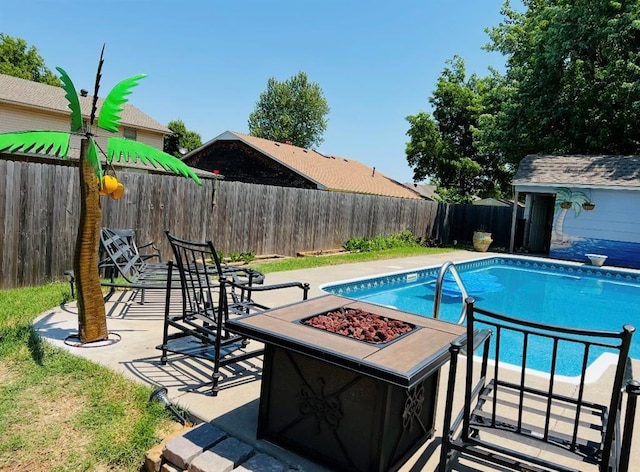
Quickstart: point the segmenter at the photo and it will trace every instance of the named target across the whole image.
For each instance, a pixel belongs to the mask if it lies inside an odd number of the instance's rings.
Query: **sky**
[[[0,0],[0,32],[35,46],[49,69],[64,68],[78,89],[85,88],[92,92],[101,48],[106,44],[99,96],[105,96],[114,84],[137,73],[149,74],[129,96],[129,102],[166,126],[171,120],[182,120],[188,129],[199,133],[204,143],[229,130],[248,134],[248,119],[270,77],[282,82],[302,71],[321,88],[330,108],[324,140],[316,149],[320,152],[357,160],[398,181],[413,181],[413,172],[407,163],[405,150],[409,125],[405,117],[431,109],[429,99],[448,60],[458,55],[464,58],[468,74],[488,75],[489,66],[504,71],[504,56],[481,49],[490,40],[484,29],[500,24],[502,0],[220,0]]]

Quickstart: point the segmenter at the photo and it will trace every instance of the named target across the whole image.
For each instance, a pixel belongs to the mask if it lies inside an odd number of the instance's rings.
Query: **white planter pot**
[[[585,254],[589,259],[591,263],[591,265],[599,267],[603,265],[606,260],[608,256],[599,254]]]

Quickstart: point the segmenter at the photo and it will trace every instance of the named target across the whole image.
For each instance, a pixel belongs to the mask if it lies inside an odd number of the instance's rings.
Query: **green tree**
[[[24,39],[12,37],[0,32],[0,74],[3,74],[56,86],[62,86],[60,79],[50,70],[45,65],[44,59],[40,56],[37,50],[34,46],[29,47]]]
[[[414,171],[414,181],[423,180],[429,176],[436,187],[441,200],[459,203],[469,202],[472,196],[477,195],[483,197],[499,197],[508,191],[510,174],[502,159],[501,154],[488,147],[483,151],[479,149],[476,136],[481,118],[496,105],[491,94],[491,88],[495,85],[493,80],[480,78],[474,74],[467,79],[464,62],[459,56],[455,56],[444,70],[429,101],[433,107],[433,113],[422,112],[407,117],[410,127],[406,134],[411,138],[406,147],[407,161]]]
[[[299,147],[308,148],[320,144],[323,140],[322,135],[326,131],[327,121],[325,117],[330,110],[319,85],[308,81],[307,74],[301,72],[282,83],[270,77],[267,86],[267,90],[261,94],[254,111],[250,114],[248,124],[250,135],[280,142],[289,142]]]
[[[108,339],[105,308],[98,270],[98,251],[101,222],[100,190],[103,184],[103,166],[95,140],[98,128],[115,134],[118,130],[122,119],[123,106],[132,90],[145,75],[141,74],[126,79],[115,85],[104,100],[98,118],[96,114],[97,97],[95,95],[88,130],[83,132],[83,119],[78,95],[70,78],[62,68],[58,68],[71,112],[71,132],[45,131],[29,131],[0,133],[0,152],[40,152],[63,158],[67,157],[71,134],[77,134],[82,136],[79,164],[80,188],[80,217],[74,257],[74,270],[76,279],[79,317],[79,336],[82,344]],[[196,174],[180,160],[146,144],[120,137],[108,136],[107,141],[106,163],[123,160],[135,162],[139,159],[144,162],[148,161],[201,183]],[[97,94],[103,61],[101,53],[96,79],[95,90]]]
[[[499,112],[494,115],[481,140],[484,146],[500,149],[506,159],[515,164],[526,154],[535,153],[564,154],[637,154],[640,150],[640,80],[640,2],[596,0],[585,2],[570,0],[522,0],[525,8],[522,12],[514,10],[507,0],[503,8],[504,22],[488,30],[492,41],[486,49],[502,52],[507,57],[507,70],[501,87],[502,103]]]
[[[184,154],[179,150],[183,149],[189,152],[201,146],[202,144],[201,136],[196,132],[187,130],[185,125],[182,120],[176,120],[169,122],[167,126],[173,133],[165,138],[164,143],[164,152],[179,158]]]

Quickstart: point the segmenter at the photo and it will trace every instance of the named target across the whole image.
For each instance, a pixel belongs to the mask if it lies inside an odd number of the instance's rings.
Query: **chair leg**
[[[212,395],[217,396],[219,389],[218,385],[221,374],[219,373],[221,360],[221,347],[223,332],[223,324],[225,320],[225,316],[228,316],[228,308],[226,296],[226,289],[224,279],[221,280],[218,304],[216,312],[216,336],[214,344],[214,366],[212,376]]]
[[[623,432],[619,470],[624,471],[628,470],[630,457],[631,442],[633,434],[635,416],[636,412],[637,399],[640,394],[640,382],[633,380],[626,385],[626,391],[628,396],[624,428]]]
[[[63,273],[68,277],[68,280],[70,284],[71,299],[75,298],[75,293],[74,289],[75,285],[75,278],[74,271],[72,270],[68,270]]]
[[[220,371],[215,371],[212,375],[212,385],[211,392],[214,397],[218,395],[219,389],[219,380],[221,376],[222,375],[218,372]]]
[[[168,264],[168,276],[165,299],[165,308],[163,332],[162,354],[160,359],[161,365],[167,365],[168,334],[170,311],[171,289],[171,279],[173,267],[173,263],[170,261]]]
[[[448,465],[449,457],[449,448],[452,434],[451,429],[451,422],[453,402],[453,393],[457,369],[458,355],[461,349],[461,345],[457,343],[452,343],[449,349],[451,358],[450,360],[450,364],[445,411],[443,426],[441,448],[439,467],[439,472],[445,472],[449,469]]]

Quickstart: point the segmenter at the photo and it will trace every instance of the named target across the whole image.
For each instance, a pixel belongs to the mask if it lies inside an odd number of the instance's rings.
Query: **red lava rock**
[[[318,315],[303,321],[304,324],[330,332],[350,337],[358,340],[376,344],[389,342],[406,333],[412,330],[414,326],[408,323],[368,312],[360,309],[348,309],[340,308],[339,310],[333,311]]]

